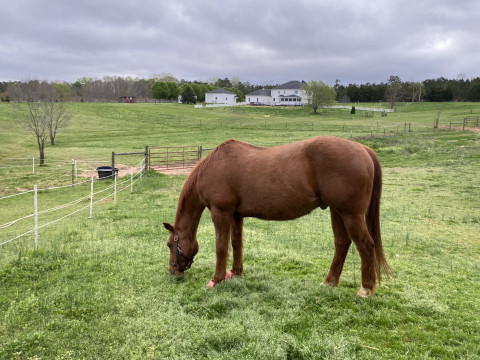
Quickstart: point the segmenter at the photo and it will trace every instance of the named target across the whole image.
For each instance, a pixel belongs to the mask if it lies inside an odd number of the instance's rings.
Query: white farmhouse
[[[205,102],[208,104],[224,104],[235,105],[237,100],[237,96],[236,94],[232,92],[222,88],[219,88],[205,93]]]
[[[286,83],[273,88],[274,89],[267,89],[257,90],[246,95],[246,103],[252,105],[267,105],[296,106],[300,106],[308,103],[308,99],[304,90],[302,90],[303,83],[299,81],[291,81]]]
[[[274,105],[271,95],[271,89],[258,89],[253,92],[246,95],[246,103],[252,105]]]

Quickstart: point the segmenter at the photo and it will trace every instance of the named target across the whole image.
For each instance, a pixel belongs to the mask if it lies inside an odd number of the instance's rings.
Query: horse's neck
[[[184,231],[192,234],[196,234],[196,233],[201,216],[205,208],[204,204],[201,200],[199,196],[195,185],[187,191],[183,188],[179,201],[175,221],[175,228],[180,231]]]

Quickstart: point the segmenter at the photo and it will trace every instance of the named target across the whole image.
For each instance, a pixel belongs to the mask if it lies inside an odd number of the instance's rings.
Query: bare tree
[[[402,89],[402,84],[400,78],[396,76],[391,75],[387,81],[388,85],[386,91],[386,95],[387,99],[390,104],[390,108],[393,109],[398,98],[399,98],[401,87]]]
[[[411,87],[412,93],[412,104],[418,97],[418,101],[422,100],[421,99],[421,96],[423,84],[422,82],[414,82]]]
[[[55,90],[51,83],[35,81],[24,81],[15,85],[16,97],[24,103],[15,104],[15,118],[16,122],[29,132],[34,134],[36,138],[40,156],[40,165],[43,165],[45,160],[45,144],[49,137],[52,145],[55,145],[55,138],[59,129],[67,127],[72,116],[63,102],[56,102]]]
[[[15,120],[25,129],[29,132],[33,133],[36,137],[40,158],[40,165],[43,165],[45,161],[45,151],[44,153],[45,143],[49,136],[49,127],[47,115],[42,106],[42,103],[34,101],[29,101],[24,104],[15,104]]]
[[[50,141],[51,145],[55,145],[55,138],[59,129],[67,127],[72,117],[72,115],[68,110],[63,102],[58,102],[50,101],[48,102],[42,102],[43,110],[46,116],[46,119],[49,132]]]
[[[442,111],[438,110],[436,116],[434,118],[434,128],[438,128],[439,126],[439,121],[441,113],[441,112]]]

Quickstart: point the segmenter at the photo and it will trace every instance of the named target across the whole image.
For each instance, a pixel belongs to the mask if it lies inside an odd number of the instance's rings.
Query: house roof
[[[227,94],[236,95],[236,94],[228,90],[222,88],[218,88],[218,89],[213,90],[206,93],[207,94]]]
[[[301,98],[300,96],[293,94],[291,95],[280,95],[277,97],[281,98],[285,98],[283,97],[290,98]]]
[[[256,96],[254,95],[263,96],[271,96],[271,89],[258,89],[246,95],[247,96]]]
[[[278,86],[276,87],[273,88],[275,89],[301,89],[303,84],[301,81],[290,81],[286,83]]]

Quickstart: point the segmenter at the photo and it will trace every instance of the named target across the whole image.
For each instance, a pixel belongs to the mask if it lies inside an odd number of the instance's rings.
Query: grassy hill
[[[47,166],[31,170],[31,157],[37,157],[35,140],[15,126],[10,105],[0,103],[0,198],[29,188],[71,184],[71,158],[109,163],[112,151],[141,151],[146,146],[201,145],[208,149],[231,137],[263,146],[271,146],[320,135],[335,135],[356,140],[375,148],[384,169],[384,188],[381,212],[382,232],[386,255],[393,270],[393,278],[383,281],[374,296],[366,300],[355,297],[360,284],[360,260],[355,248],[350,250],[338,288],[321,286],[333,256],[333,239],[328,212],[318,210],[298,220],[286,222],[266,222],[255,219],[245,219],[244,275],[210,290],[205,285],[213,276],[215,261],[214,229],[207,210],[203,215],[198,232],[200,250],[192,267],[181,280],[168,275],[167,234],[161,222],[174,220],[176,204],[185,176],[169,176],[151,172],[118,195],[116,203],[110,198],[95,205],[91,219],[87,209],[39,230],[39,248],[34,250],[33,233],[0,247],[0,359],[79,359],[83,358],[118,359],[309,359],[476,358],[480,352],[479,338],[480,224],[480,132],[449,129],[449,123],[470,115],[480,115],[480,105],[465,103],[400,105],[395,113],[367,119],[361,110],[352,116],[349,110],[324,110],[316,117],[302,109],[258,107],[201,109],[175,104],[71,104],[74,115],[71,126],[59,132],[56,146],[46,146]],[[39,210],[67,203],[90,193],[90,183],[39,193]],[[0,200],[0,225],[32,212],[33,197],[28,194]],[[0,230],[0,243],[33,226],[32,218]],[[39,217],[41,225],[64,215],[63,209]],[[440,129],[433,129],[433,119],[441,111]],[[113,184],[111,180],[95,183],[96,190]],[[79,171],[89,170],[86,161]],[[405,132],[405,123],[410,123],[410,131]],[[89,204],[87,198],[77,205]]]

